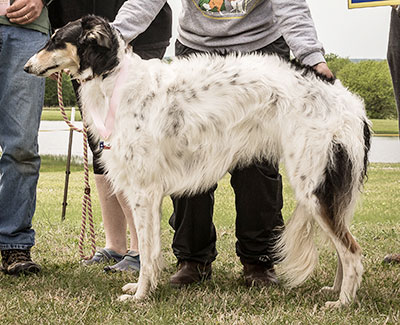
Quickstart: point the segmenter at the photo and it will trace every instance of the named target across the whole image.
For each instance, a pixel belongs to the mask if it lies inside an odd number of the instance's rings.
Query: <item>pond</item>
[[[398,136],[388,137],[380,137],[376,136],[372,138],[370,155],[369,156],[369,160],[372,162],[397,163],[400,163],[400,140]]]

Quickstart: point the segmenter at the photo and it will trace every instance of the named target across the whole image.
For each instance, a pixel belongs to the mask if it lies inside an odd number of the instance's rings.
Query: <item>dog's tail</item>
[[[314,243],[314,231],[315,233],[314,221],[310,218],[310,214],[303,205],[297,205],[297,206],[291,218],[276,243],[275,248],[277,255],[276,259],[280,264],[280,268],[278,269],[279,275],[283,277],[286,281],[286,285],[290,287],[295,287],[305,281],[312,272],[316,265],[318,258],[318,253]]]
[[[287,281],[288,287],[294,287],[305,281],[315,268],[318,259],[318,255],[314,240],[315,222],[332,238],[343,244],[350,252],[355,253],[360,251],[359,246],[349,232],[348,227],[354,212],[357,199],[367,173],[368,157],[370,146],[370,138],[371,134],[368,122],[364,120],[360,125],[363,133],[362,139],[348,139],[342,142],[334,141],[330,144],[329,157],[322,180],[308,197],[314,197],[299,201],[294,213],[277,242],[276,247],[281,264],[281,273]],[[358,132],[353,129],[354,134]]]

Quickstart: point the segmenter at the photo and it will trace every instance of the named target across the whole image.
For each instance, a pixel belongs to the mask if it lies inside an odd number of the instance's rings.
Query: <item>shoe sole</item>
[[[212,276],[210,275],[205,277],[204,277],[200,280],[199,281],[195,281],[187,283],[182,283],[170,282],[170,286],[177,289],[186,287],[192,285],[200,284],[207,281],[211,280]]]
[[[27,266],[24,264],[20,264],[10,270],[3,270],[6,274],[15,276],[24,275],[22,274],[26,275],[39,273],[41,271],[41,267],[35,264],[36,265],[31,265]]]

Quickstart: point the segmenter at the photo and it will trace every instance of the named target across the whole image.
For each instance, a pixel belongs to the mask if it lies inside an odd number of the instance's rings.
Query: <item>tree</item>
[[[328,65],[330,69],[335,76],[337,76],[338,72],[347,65],[350,64],[352,64],[351,60],[348,58],[342,58],[335,54],[331,53],[324,56]]]
[[[365,104],[368,116],[371,118],[377,118],[381,119],[386,118],[395,118],[397,115],[391,78],[386,60],[378,61],[367,60],[356,63],[346,64],[338,71],[337,76],[346,87],[351,91],[357,94],[364,99]]]
[[[76,106],[76,99],[72,84],[68,75],[63,74],[62,90],[63,96],[63,101],[65,106]],[[44,106],[58,106],[57,86],[57,82],[46,77],[46,84],[44,102]]]

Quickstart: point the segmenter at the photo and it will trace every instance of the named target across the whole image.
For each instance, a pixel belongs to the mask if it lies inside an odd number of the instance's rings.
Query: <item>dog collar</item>
[[[118,108],[118,103],[120,102],[121,94],[123,87],[121,87],[125,82],[128,76],[128,69],[126,68],[127,64],[127,60],[124,58],[122,61],[120,70],[117,76],[109,103],[109,109],[107,113],[106,119],[103,121],[96,111],[90,107],[89,110],[91,115],[94,123],[102,139],[107,140],[111,135],[114,128],[115,116],[116,112]]]

